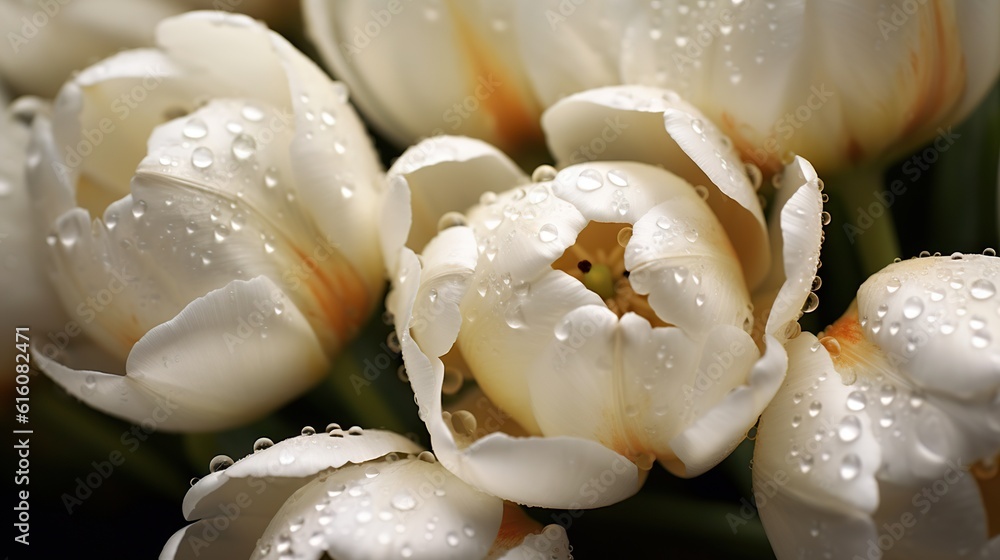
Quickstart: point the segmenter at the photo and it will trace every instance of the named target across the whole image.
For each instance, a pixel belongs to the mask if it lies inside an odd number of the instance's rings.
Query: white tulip
[[[302,393],[328,371],[329,359],[366,319],[383,288],[383,267],[377,240],[378,203],[384,179],[375,153],[347,99],[346,91],[279,36],[248,17],[214,12],[197,12],[164,21],[157,30],[159,49],[124,52],[84,71],[62,89],[51,115],[37,114],[27,170],[38,222],[46,231],[55,288],[77,325],[72,337],[84,333],[120,360],[119,370],[106,373],[71,369],[36,351],[37,362],[50,377],[90,405],[133,422],[149,422],[164,430],[216,430],[260,417]]]
[[[87,0],[82,2],[65,0],[2,0],[0,4],[0,31],[6,44],[0,51],[0,76],[18,93],[53,97],[74,71],[79,71],[121,50],[153,45],[156,25],[163,19],[192,9],[222,9],[247,13],[255,17],[277,20],[277,12],[268,0],[146,0],[139,2],[131,0]]]
[[[822,205],[818,179],[807,161],[796,157],[783,172],[784,203],[769,236],[778,257],[772,269],[768,233],[750,175],[718,129],[674,93],[652,88],[620,87],[585,92],[551,108],[543,120],[552,150],[563,163],[579,146],[602,140],[601,160],[557,169],[543,165],[529,178],[499,151],[475,139],[448,137],[429,139],[405,153],[389,172],[390,186],[382,240],[394,286],[386,304],[394,315],[408,375],[440,461],[455,474],[484,491],[521,503],[551,507],[597,507],[625,498],[637,489],[640,476],[633,462],[648,470],[656,458],[678,475],[695,476],[714,466],[737,446],[782,382],[786,366],[782,341],[796,332],[796,321],[812,287],[819,256]],[[490,399],[536,438],[518,439],[476,427],[497,420],[456,412],[442,418],[441,388],[463,374],[471,375]],[[443,212],[471,206],[466,215]],[[433,222],[443,229],[433,237]]]
[[[395,433],[353,427],[346,431],[332,423],[325,433],[315,434],[308,428],[303,435],[274,444],[265,437],[256,441],[253,454],[234,462],[224,455],[214,458],[211,473],[196,482],[184,499],[184,516],[194,522],[173,535],[160,554],[162,560],[296,557],[307,560],[330,556],[340,560],[398,558],[427,559],[570,559],[566,530],[555,524],[543,529],[523,516],[520,509],[468,486],[437,463],[434,455]]]
[[[565,96],[588,89],[623,83],[671,88],[693,102],[731,138],[744,157],[768,171],[777,171],[789,150],[807,157],[823,172],[911,149],[935,135],[938,128],[960,121],[984,97],[1000,71],[1000,4],[987,0],[960,2],[804,2],[797,0],[715,2],[623,0],[519,0],[440,3],[433,0],[346,2],[303,0],[307,27],[328,65],[355,91],[357,104],[384,133],[402,143],[438,132],[476,136],[512,151],[538,130],[531,126],[541,111]]]
[[[920,258],[893,264],[873,276],[860,287],[855,305],[818,338],[806,332],[788,343],[789,369],[787,380],[760,419],[753,466],[754,489],[762,521],[778,558],[859,558],[873,559],[1000,558],[1000,539],[988,537],[986,504],[969,466],[981,461],[994,466],[1000,446],[1000,323],[997,319],[1000,260],[992,256],[955,254],[951,257]],[[995,514],[995,503],[989,505],[990,515]],[[729,519],[737,527],[742,521]]]

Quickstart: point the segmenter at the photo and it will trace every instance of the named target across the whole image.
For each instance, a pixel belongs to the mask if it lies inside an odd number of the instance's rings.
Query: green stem
[[[879,271],[900,256],[900,247],[891,212],[891,207],[896,195],[885,187],[881,170],[875,167],[866,167],[845,172],[824,180],[827,186],[827,192],[839,199],[850,215],[844,217],[844,233],[859,255],[865,277]]]

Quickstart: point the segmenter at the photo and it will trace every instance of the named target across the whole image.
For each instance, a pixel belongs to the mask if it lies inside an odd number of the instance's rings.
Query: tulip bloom
[[[253,454],[235,462],[223,455],[212,460],[211,473],[196,482],[184,499],[184,515],[195,522],[175,533],[162,550],[160,560],[294,557],[308,559],[331,557],[341,560],[396,558],[429,559],[541,558],[570,559],[565,530],[556,524],[543,528],[524,516],[516,506],[480,492],[461,481],[436,462],[434,455],[395,433],[353,427],[346,431],[332,423],[323,434],[306,427],[301,435],[275,444],[268,438],[257,439]]]
[[[671,88],[693,102],[729,136],[743,156],[766,171],[777,171],[788,151],[806,156],[823,172],[905,152],[934,136],[938,128],[960,121],[984,97],[1000,71],[1000,5],[990,1],[885,3],[872,0],[848,3],[779,1],[767,2],[668,2],[637,0],[520,0],[450,3],[441,6],[429,1],[392,3],[303,1],[308,29],[325,60],[356,94],[358,105],[384,133],[402,143],[439,132],[475,136],[510,150],[520,148],[541,111],[570,94],[608,85],[631,84]]]
[[[778,558],[900,558],[996,558],[1000,551],[1000,539],[988,540],[986,505],[969,467],[979,461],[994,465],[1000,446],[1000,332],[996,318],[1000,261],[992,256],[954,254],[950,257],[921,258],[895,263],[869,278],[861,287],[854,305],[819,337],[806,333],[788,342],[789,368],[787,380],[760,419],[753,466],[754,487],[761,518]]]
[[[155,26],[163,19],[193,9],[234,9],[274,23],[280,19],[278,10],[267,0],[147,0],[140,2],[129,0],[100,0],[84,2],[61,0],[20,1],[13,0],[0,3],[0,32],[8,46],[0,50],[0,78],[20,93],[50,97],[55,95],[72,72],[81,70],[98,60],[125,49],[153,46]]]
[[[822,205],[818,177],[801,157],[791,161],[782,176],[784,199],[769,236],[751,177],[721,132],[673,92],[644,88],[606,88],[564,100],[543,118],[552,149],[562,163],[614,125],[616,137],[603,143],[603,160],[555,169],[544,165],[527,178],[505,155],[477,140],[445,137],[428,140],[406,152],[392,168],[383,242],[394,284],[387,306],[394,315],[408,375],[440,461],[451,471],[482,490],[517,502],[553,507],[594,507],[616,501],[635,489],[635,464],[647,470],[657,459],[677,475],[696,476],[718,463],[740,442],[782,382],[786,363],[782,340],[795,334],[800,310],[810,297],[819,257]],[[473,376],[486,395],[530,434],[546,437],[519,439],[496,433],[482,437],[471,413],[441,415],[442,384]],[[602,489],[587,488],[590,468],[599,468]],[[441,212],[480,198],[465,214]],[[435,237],[429,224],[437,222],[441,230]]]
[[[48,375],[91,406],[131,421],[150,421],[165,430],[216,430],[260,417],[303,392],[325,375],[330,357],[363,324],[383,287],[383,267],[376,238],[376,222],[383,177],[377,158],[341,87],[282,38],[245,16],[200,12],[164,21],[158,29],[159,50],[127,51],[88,69],[64,86],[51,113],[36,116],[27,172],[38,223],[45,229],[56,291],[78,326],[66,339],[84,333],[119,360],[119,369],[106,373],[72,369],[36,351],[37,362]]]

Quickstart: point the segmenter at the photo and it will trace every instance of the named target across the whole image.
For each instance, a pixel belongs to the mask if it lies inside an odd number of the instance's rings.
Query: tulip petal
[[[880,484],[880,506],[873,519],[879,530],[880,546],[890,541],[894,545],[883,554],[884,559],[930,560],[945,558],[974,557],[976,552],[987,545],[987,519],[979,489],[971,473],[953,465],[941,478],[925,480],[923,484],[909,487]]]
[[[201,519],[174,534],[161,552],[160,558],[169,560],[248,557],[253,553],[255,544],[288,498],[311,479],[327,471],[380,458],[394,452],[417,453],[421,449],[405,438],[394,433],[375,430],[351,429],[348,436],[341,430],[333,431],[339,436],[332,438],[327,434],[290,438],[241,459],[227,469],[211,473],[201,479],[188,491],[184,501],[184,515],[188,520]]]
[[[25,177],[25,164],[29,139],[28,129],[15,121],[14,117],[6,112],[4,101],[0,96],[0,161],[0,245],[3,257],[0,267],[0,291],[6,295],[0,301],[0,323],[6,332],[13,332],[16,327],[30,326],[35,332],[61,333],[69,321],[48,279],[44,259],[45,244],[34,224],[29,193]],[[14,345],[8,345],[0,351],[0,360],[8,364],[15,363]]]
[[[542,358],[543,353],[553,350],[557,340],[556,329],[572,310],[585,306],[598,306],[606,309],[599,296],[584,287],[582,283],[562,271],[550,271],[531,283],[505,285],[502,279],[492,279],[485,273],[473,280],[474,289],[461,304],[465,320],[459,335],[459,344],[466,361],[475,375],[477,382],[496,404],[532,434],[540,432],[534,417],[529,380],[544,373],[549,365]]]
[[[728,233],[743,267],[745,277],[751,287],[756,286],[766,273],[769,263],[766,226],[755,189],[732,145],[701,112],[668,90],[636,86],[621,86],[591,90],[569,96],[549,108],[542,117],[551,151],[559,162],[572,164],[594,159],[635,161],[662,166],[695,185],[704,185],[709,191],[708,202]]]
[[[501,433],[494,433],[473,442],[470,446],[460,450],[442,417],[441,392],[445,368],[439,359],[428,357],[414,341],[405,325],[409,322],[419,282],[420,266],[415,254],[403,248],[400,266],[412,271],[396,285],[397,327],[409,378],[420,408],[420,415],[428,427],[435,452],[443,465],[466,482],[490,494],[519,503],[547,507],[598,507],[622,500],[638,490],[638,472],[634,465],[626,459],[595,442],[571,438],[513,438]],[[612,473],[613,482],[604,487],[602,492],[595,492],[589,480],[605,471]]]
[[[217,430],[240,424],[286,402],[316,382],[328,363],[320,345],[302,313],[275,284],[264,276],[248,281],[235,281],[192,302],[174,318],[152,329],[136,342],[126,364],[126,376],[71,370],[36,353],[35,357],[43,371],[72,394],[95,408],[133,422],[153,422],[156,428],[169,431],[194,431]],[[275,376],[274,371],[287,371],[293,375]]]
[[[447,132],[487,139],[504,148],[515,148],[537,138],[537,108],[521,67],[510,23],[513,7],[503,3],[473,2],[439,5],[424,1],[388,7],[365,2],[354,4],[332,4],[322,1],[307,1],[303,5],[309,34],[332,71],[349,84],[361,109],[381,132],[398,144],[409,144],[418,138]],[[391,26],[391,32],[380,33],[385,26]]]
[[[346,431],[337,427],[326,433],[288,438],[253,453],[237,461],[227,469],[201,477],[185,496],[183,510],[185,518],[191,520],[216,514],[217,504],[230,502],[242,492],[259,494],[274,506],[270,513],[261,513],[269,518],[302,482],[329,469],[337,469],[349,464],[360,464],[377,459],[392,453],[416,454],[422,451],[420,447],[405,437],[392,432],[354,427]],[[290,489],[281,496],[274,485],[279,483]],[[256,486],[266,481],[268,492],[258,492]]]
[[[308,482],[295,492],[275,515],[260,539],[261,549],[271,548],[270,559],[292,550],[305,559],[318,559],[325,554],[343,560],[404,558],[427,559],[456,559],[484,557],[500,527],[503,505],[500,499],[480,493],[437,464],[408,457],[391,462],[383,461],[344,467],[330,474]]]
[[[715,325],[730,325],[750,330],[752,317],[750,299],[737,258],[718,220],[697,197],[680,197],[664,202],[647,212],[633,227],[633,234],[625,253],[625,267],[631,271],[629,281],[636,293],[649,295],[649,303],[662,321],[682,328],[695,339]]]
[[[542,433],[551,436],[571,436],[598,441],[621,454],[629,455],[629,435],[619,421],[619,391],[615,359],[618,354],[618,317],[603,305],[588,305],[575,308],[565,315],[556,327],[556,332],[538,366],[533,368],[527,378],[534,416]]]
[[[388,173],[391,182],[395,176],[402,176],[410,189],[412,220],[407,246],[419,252],[436,233],[439,219],[449,211],[464,212],[478,202],[483,193],[504,191],[529,183],[529,179],[512,160],[491,145],[472,138],[449,136],[440,136],[424,140],[409,149],[393,164]],[[387,223],[382,227],[399,227],[395,224]],[[397,203],[387,196],[387,204]]]
[[[467,292],[473,275],[478,257],[473,231],[465,227],[453,227],[444,230],[429,243],[421,257],[423,264],[420,287],[413,309],[413,318],[410,326],[413,336],[424,352],[431,356],[439,357],[445,354],[454,344],[463,320],[459,306]]]
[[[784,491],[784,484],[788,483],[787,471],[763,472],[758,470],[755,455],[753,479],[759,514],[769,541],[778,560],[825,560],[829,558],[880,558],[878,550],[878,534],[872,521],[868,516],[856,511],[846,511],[825,507],[801,500],[796,494]],[[736,530],[744,521],[741,517],[730,518],[730,525]]]
[[[952,257],[935,257],[904,261],[887,267],[867,280],[858,291],[858,314],[865,322],[864,335],[891,356],[897,357],[899,372],[919,386],[961,399],[969,399],[990,393],[1000,388],[1000,321],[996,320],[997,288],[1000,258],[980,255],[956,255]]]
[[[550,524],[537,534],[527,535],[521,543],[504,553],[498,560],[534,560],[540,558],[555,560],[571,560],[570,552],[571,548],[566,531],[561,525]]]
[[[776,480],[779,476],[787,480],[779,492],[808,504],[836,511],[854,511],[872,514],[879,502],[879,492],[875,474],[882,462],[882,454],[869,417],[857,405],[858,398],[854,388],[843,383],[826,349],[809,333],[803,333],[788,342],[788,373],[785,382],[761,417],[755,446],[754,467],[754,480]]]
[[[681,465],[668,465],[672,471],[679,475],[691,477],[701,474],[718,464],[736,448],[778,391],[784,378],[788,359],[782,347],[774,337],[766,336],[766,352],[753,365],[742,384],[734,388],[669,442]],[[727,358],[734,362],[720,386],[724,387],[738,380],[732,373],[748,370],[746,362],[754,355],[750,337],[746,336],[740,343],[742,332],[737,331],[735,341],[717,351],[706,353],[698,370],[700,375],[711,375],[713,362],[725,363]],[[707,402],[695,404],[703,406],[714,401],[696,393],[696,398]],[[696,378],[694,385],[697,392],[700,380]]]
[[[789,333],[787,325],[799,318],[811,291],[818,268],[823,234],[822,225],[822,194],[817,186],[818,178],[810,163],[798,156],[783,170],[779,199],[787,197],[778,207],[779,201],[774,201],[780,211],[771,226],[772,255],[782,255],[772,260],[772,268],[761,289],[762,293],[775,295],[757,297],[757,313],[759,317],[767,317],[764,332],[783,341],[787,340]]]

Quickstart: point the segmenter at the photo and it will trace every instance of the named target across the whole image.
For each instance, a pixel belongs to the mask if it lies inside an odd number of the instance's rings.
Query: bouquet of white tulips
[[[567,559],[571,558],[1000,559],[1000,266],[997,192],[1000,145],[1000,4],[987,0],[814,1],[714,0],[215,0],[0,0],[0,243],[6,407],[12,412],[12,558],[92,557],[184,559]]]

